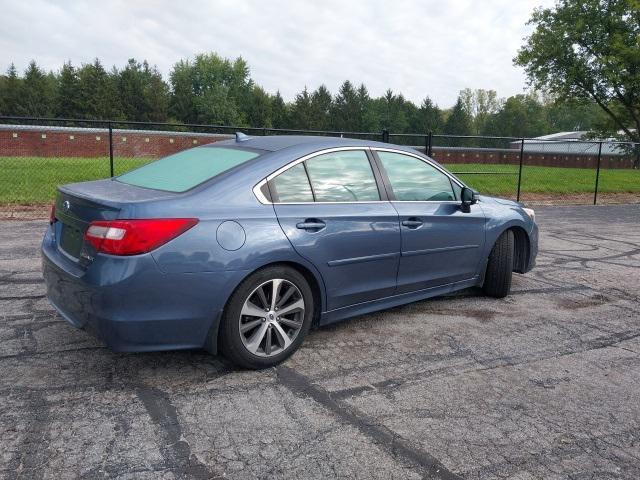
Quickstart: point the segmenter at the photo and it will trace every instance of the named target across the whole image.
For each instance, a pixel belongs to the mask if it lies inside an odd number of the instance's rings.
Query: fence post
[[[602,144],[602,140],[601,142],[600,140],[598,149],[597,166],[595,183],[594,194],[593,205],[597,205],[597,199],[599,180],[601,162]]]
[[[108,122],[109,142],[109,152],[110,172],[110,176],[114,178],[114,166],[113,147],[113,143],[112,122],[110,121]]]
[[[517,199],[518,203],[520,200],[521,188],[522,172],[523,166],[524,150],[524,146],[525,140],[523,137],[521,140],[520,152],[519,161],[518,183],[517,188]]]
[[[430,130],[427,137],[426,152],[427,156],[432,157],[432,152],[433,136],[433,132],[431,131]]]
[[[389,133],[388,129],[384,128],[382,131],[382,142],[385,143],[389,143]]]

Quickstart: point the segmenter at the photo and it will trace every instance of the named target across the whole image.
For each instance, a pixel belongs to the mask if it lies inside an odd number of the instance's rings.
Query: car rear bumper
[[[167,274],[160,271],[150,254],[127,257],[98,255],[88,267],[83,268],[59,250],[50,227],[42,243],[42,269],[49,301],[68,322],[95,335],[114,351],[148,351],[182,349],[205,347],[210,329],[217,329],[220,314],[228,297],[245,273],[240,271],[211,272],[187,274]]]

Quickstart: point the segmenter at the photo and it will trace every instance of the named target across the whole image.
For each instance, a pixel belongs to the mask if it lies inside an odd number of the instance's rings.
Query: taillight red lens
[[[56,220],[55,203],[51,205],[49,221],[52,225]]]
[[[157,248],[187,231],[198,223],[198,219],[188,218],[175,218],[171,219],[140,219],[105,221],[92,221],[85,233],[84,237],[97,251],[113,255],[135,255],[145,253]]]

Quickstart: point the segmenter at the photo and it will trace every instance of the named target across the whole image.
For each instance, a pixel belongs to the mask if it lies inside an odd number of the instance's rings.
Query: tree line
[[[286,101],[279,92],[272,94],[266,91],[251,78],[249,66],[242,57],[231,61],[212,52],[178,61],[171,70],[168,79],[146,61],[129,60],[124,67],[107,70],[98,59],[91,63],[74,66],[68,61],[56,72],[46,72],[33,60],[21,75],[12,64],[0,78],[0,115],[210,124],[293,129],[325,130],[351,132],[379,132],[385,128],[394,133],[425,133],[431,131],[436,134],[530,137],[561,131],[594,129],[606,122],[602,110],[595,102],[588,99],[577,101],[546,96],[533,91],[501,99],[494,90],[468,89],[461,91],[455,104],[449,108],[441,108],[426,95],[419,105],[390,90],[380,97],[371,96],[365,85],[345,81],[334,95],[324,84],[312,91],[305,88],[291,101]]]

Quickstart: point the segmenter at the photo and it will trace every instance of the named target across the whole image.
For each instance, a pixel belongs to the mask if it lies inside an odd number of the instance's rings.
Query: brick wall
[[[0,156],[57,157],[103,157],[109,155],[109,134],[107,129],[93,129],[0,125]],[[189,148],[231,138],[227,135],[192,133],[125,130],[113,130],[114,157],[138,157],[159,158]]]
[[[498,149],[494,150],[484,149],[469,149],[434,147],[432,157],[441,164],[467,164],[471,163],[488,164],[503,164],[518,165],[520,160],[520,151],[515,149]],[[597,155],[581,154],[550,153],[528,152],[524,151],[523,165],[532,166],[563,167],[570,168],[597,168]],[[630,156],[602,155],[601,160],[601,168],[606,169],[633,168],[633,160]],[[419,150],[424,152],[424,147]]]
[[[107,129],[94,129],[62,127],[0,125],[0,156],[67,157],[103,157],[109,155],[109,138]],[[132,130],[113,130],[114,157],[138,157],[157,158],[189,148],[230,138],[230,135]],[[491,164],[519,164],[519,149],[488,149],[433,147],[433,157],[442,164],[466,164],[470,163]],[[597,156],[592,154],[568,153],[542,153],[524,151],[524,165],[577,168],[595,168],[597,164]],[[634,159],[628,156],[610,155],[602,155],[601,167],[606,169],[617,168],[632,168]],[[424,152],[424,147],[415,147]]]

